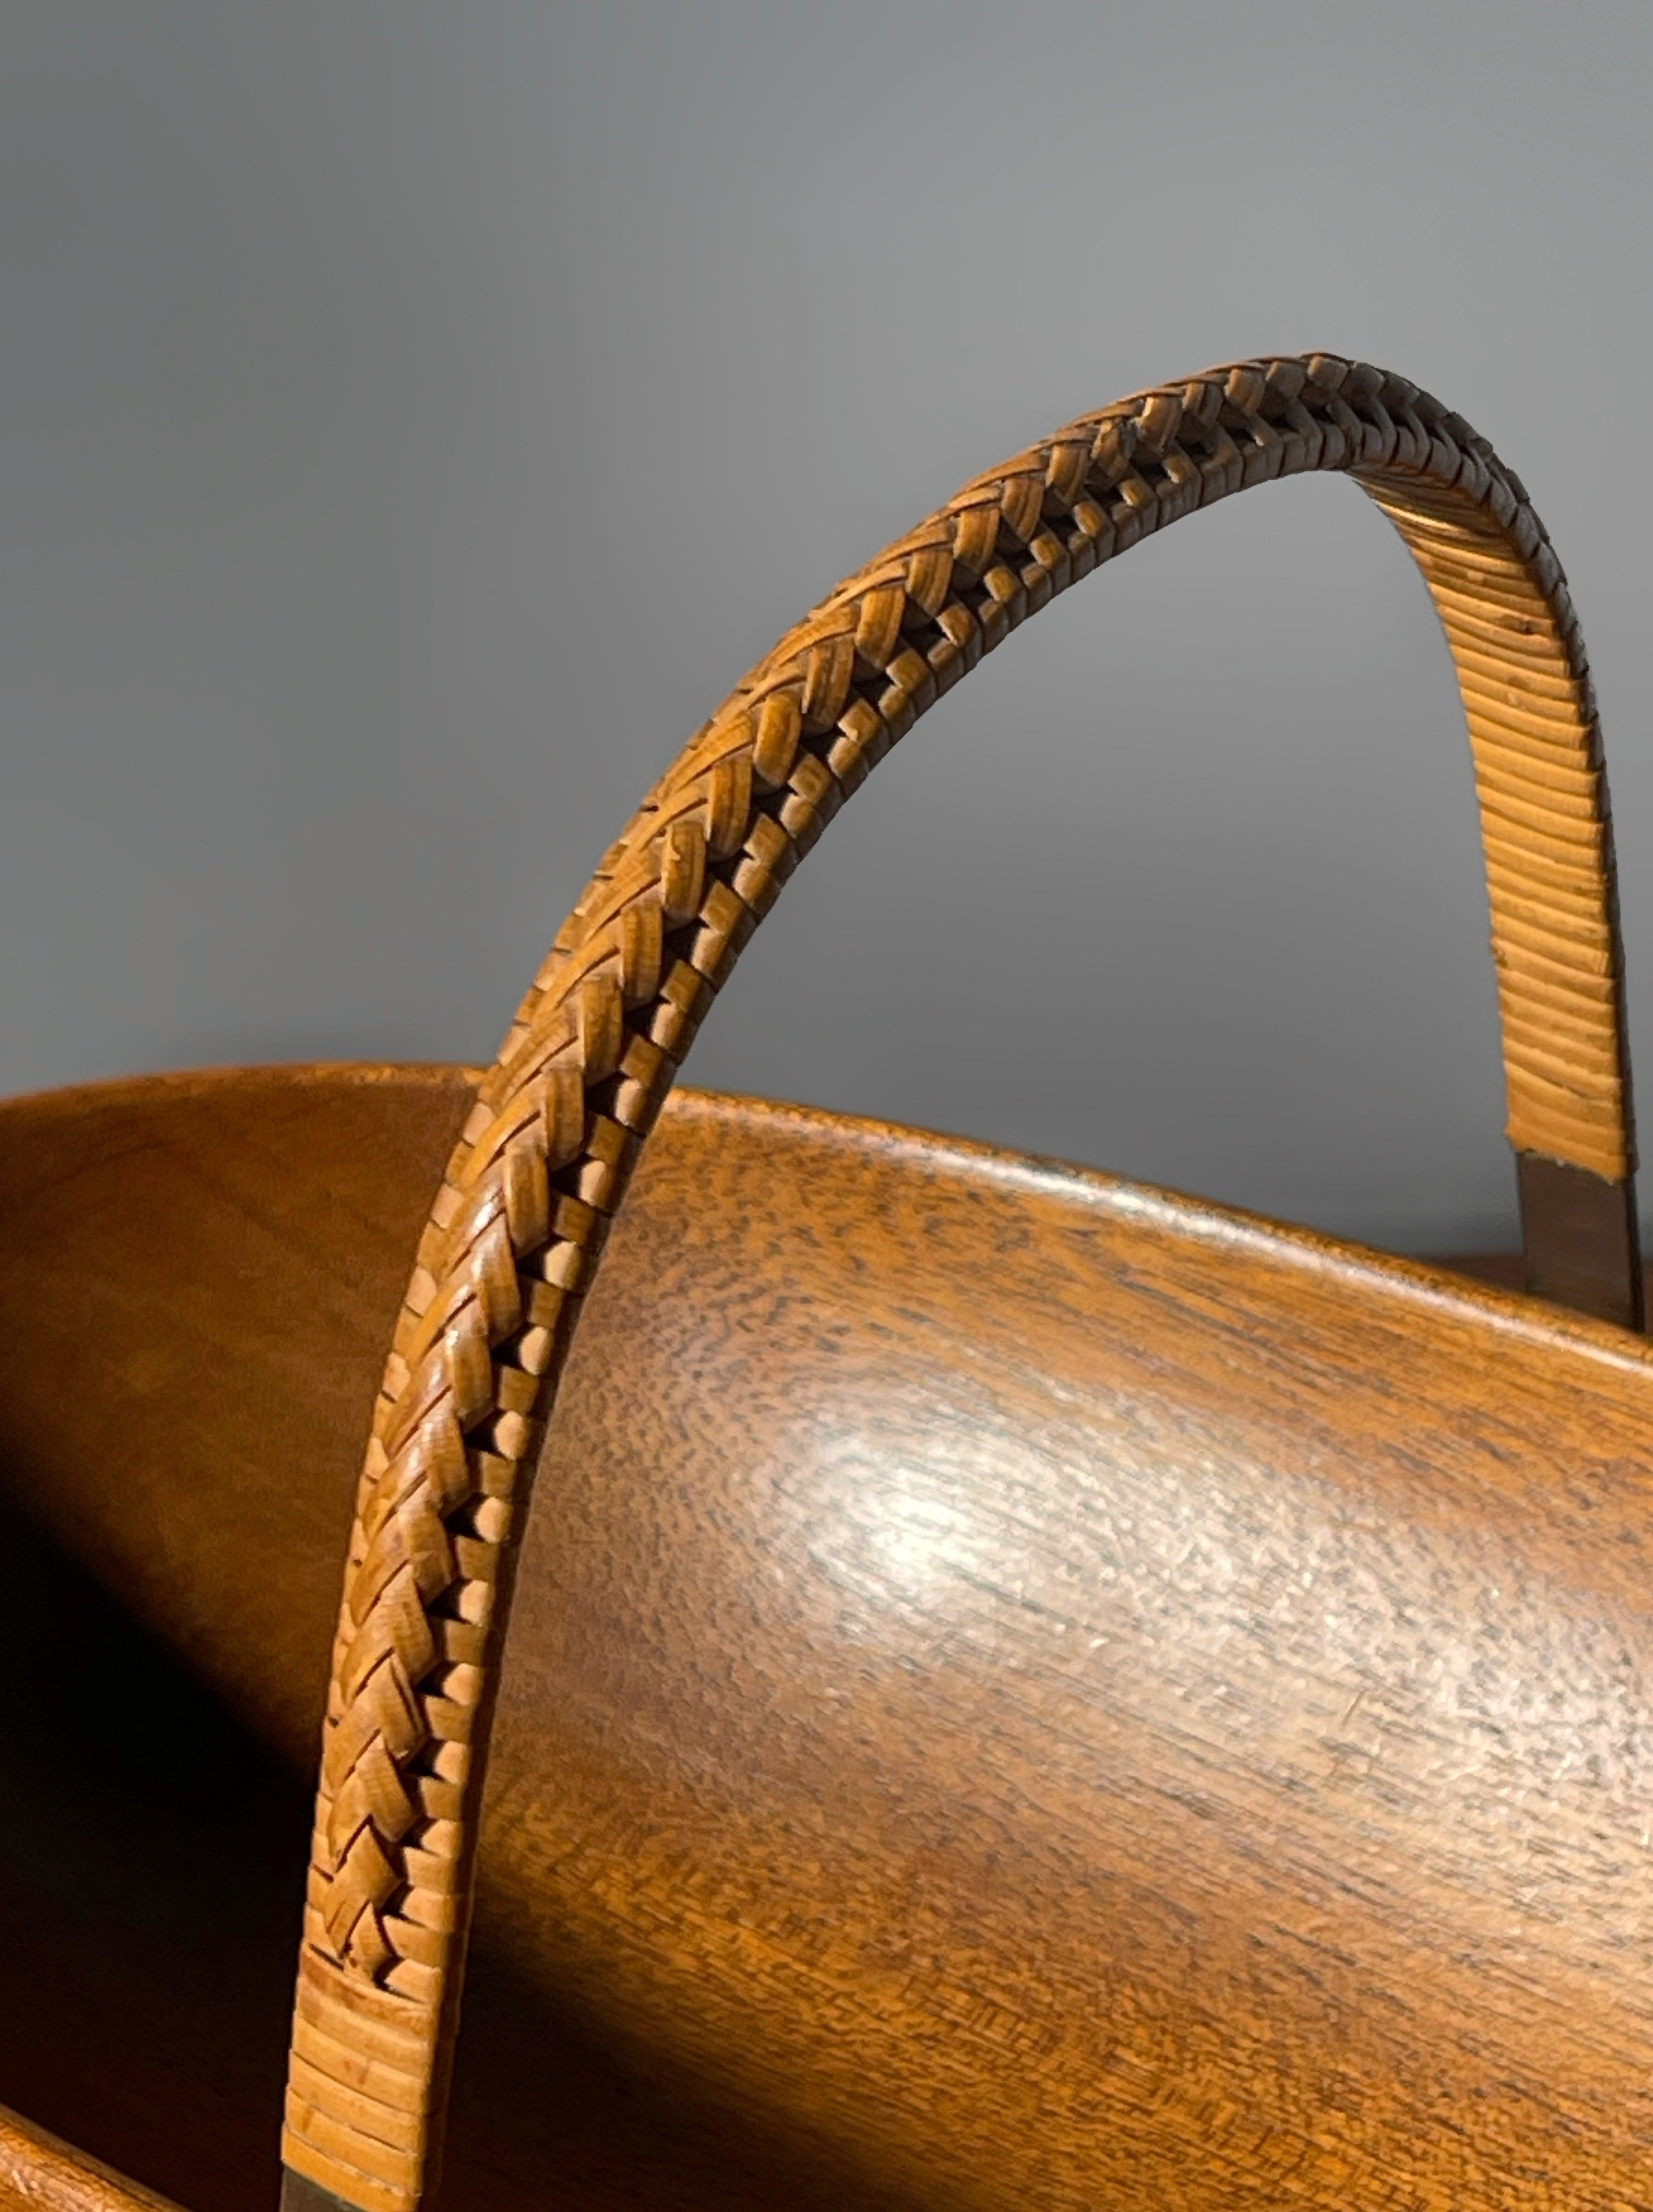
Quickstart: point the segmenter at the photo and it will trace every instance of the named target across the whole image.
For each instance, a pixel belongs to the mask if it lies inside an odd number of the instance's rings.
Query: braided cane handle
[[[747,678],[669,769],[602,864],[559,936],[483,1085],[434,1206],[395,1334],[362,1476],[330,1688],[283,2142],[289,2206],[331,2196],[369,2212],[411,2212],[433,2175],[464,1948],[482,1776],[512,1573],[532,1474],[580,1307],[641,1146],[696,1031],[751,933],[839,805],[933,702],[1054,594],[1164,525],[1250,484],[1315,470],[1349,471],[1397,526],[1423,572],[1448,635],[1468,714],[1481,811],[1502,1016],[1510,1139],[1525,1160],[1625,1212],[1632,1158],[1611,844],[1595,708],[1578,630],[1559,564],[1519,483],[1468,425],[1409,383],[1365,365],[1321,355],[1231,366],[1105,407],[980,478],[824,600]]]

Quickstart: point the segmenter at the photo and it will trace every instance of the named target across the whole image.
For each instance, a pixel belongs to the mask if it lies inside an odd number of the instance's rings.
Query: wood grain
[[[472,1095],[465,1069],[234,1070],[106,1085],[0,1103],[0,1322],[9,1349],[0,1387],[0,1538],[6,1560],[12,1702],[0,1783],[0,2100],[197,2212],[268,2206],[309,1818],[308,1790],[360,1437],[428,1191]]]
[[[0,2109],[0,2212],[177,2212],[166,2200],[146,2191],[3,2109]]]
[[[444,2208],[566,2205],[574,2212],[924,2212],[1090,2205],[1440,2205],[1480,2212],[1647,2205],[1649,2021],[1649,1358],[1615,1331],[1137,1188],[832,1117],[677,1093],[618,1229],[550,1442],[503,1694]],[[116,1086],[0,1108],[0,1311],[16,1352],[0,1402],[6,1490],[240,1718],[246,1753],[205,1732],[211,1760],[268,1759],[237,1824],[179,1753],[204,1734],[185,1687],[137,1681],[156,1732],[124,1766],[58,1698],[98,1590],[12,1545],[40,1601],[23,1700],[96,1759],[82,1790],[14,1727],[0,1848],[0,2096],[198,2212],[268,2204],[307,1754],[327,1656],[333,1552],[406,1229],[465,1099],[464,1071],[306,1071]],[[154,1416],[180,1342],[204,1386],[184,1428]],[[295,1594],[260,1667],[242,1654],[264,1615],[250,1560]],[[219,1365],[211,1317],[235,1304],[249,1342]]]
[[[806,1115],[697,1100],[674,1113],[617,1235],[543,1468],[539,1517],[527,1540],[483,1845],[487,1924],[637,2065],[661,2070],[834,2178],[807,2202],[958,2207],[1595,2207],[1651,2202],[1653,1646],[1649,1352],[1624,1334],[1139,1189]],[[761,2203],[706,2175],[695,2190],[636,2138],[592,2146],[567,2204]],[[552,2172],[566,2112],[525,2046],[514,2167]],[[458,2112],[505,2067],[486,1997],[471,2004],[459,2060]]]
[[[547,1450],[504,1685],[443,2202],[445,2212],[1071,2212],[1083,2205],[1583,2212],[1650,2204],[1649,1762],[1653,1748],[1648,1352],[1606,1327],[1125,1183],[830,1116],[676,1093],[617,1229]],[[0,1107],[0,1311],[16,1354],[0,1394],[0,1474],[82,1579],[12,1545],[29,1622],[8,1762],[0,1862],[0,2099],[198,2212],[268,2204],[311,1740],[358,1425],[400,1285],[400,1243],[465,1100],[464,1073],[317,1071],[173,1079]],[[225,1711],[240,1751],[152,1670],[135,1680],[129,1751],[88,1722],[138,1658],[95,1628],[95,1569]],[[181,1331],[194,1414],[177,1426],[144,1410]],[[292,1598],[263,1668],[241,1656],[263,1617],[251,1556]],[[210,1317],[235,1304],[258,1337],[226,1364]],[[218,1781],[246,1760],[239,1821],[187,1747],[203,1745]],[[76,1650],[94,1659],[81,1705],[63,1703]],[[273,1378],[313,1449],[271,1417]]]
[[[0,1409],[0,1452],[24,1469],[28,1510],[134,1613],[217,1686],[233,1710],[307,1763],[319,1728],[322,1690],[312,1666],[294,1683],[290,1657],[330,1633],[336,1600],[315,1583],[314,1561],[343,1546],[356,1454],[343,1443],[352,1421],[368,1421],[386,1316],[384,1286],[416,1236],[422,1209],[411,1185],[423,1163],[440,1160],[474,1096],[471,1073],[457,1067],[230,1070],[143,1079],[0,1103],[0,1321],[28,1351],[14,1361]]]

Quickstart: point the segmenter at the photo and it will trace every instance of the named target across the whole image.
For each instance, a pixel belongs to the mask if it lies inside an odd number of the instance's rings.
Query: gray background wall
[[[1067,416],[1131,388],[1243,352],[1323,344],[1396,367],[1471,414],[1524,475],[1568,564],[1597,668],[1619,817],[1637,1048],[1653,1066],[1653,763],[1644,484],[1653,11],[1640,4],[1108,4],[593,0],[579,6],[417,0],[9,0],[0,27],[4,808],[0,812],[0,1089],[204,1061],[333,1056],[483,1057],[586,871],[668,755],[798,611],[968,475]],[[1318,482],[1257,493],[1153,542],[1021,633],[889,762],[797,879],[696,1051],[691,1079],[913,1121],[1085,1159],[1401,1246],[1509,1239],[1513,1212],[1467,753],[1443,647],[1399,544],[1348,486]]]

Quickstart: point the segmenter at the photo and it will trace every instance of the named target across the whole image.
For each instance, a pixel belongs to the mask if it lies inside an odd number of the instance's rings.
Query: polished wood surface
[[[27,1470],[26,1503],[51,1534],[220,1690],[234,1710],[307,1762],[321,1723],[314,1660],[295,1678],[293,1655],[326,1648],[335,1596],[316,1585],[315,1560],[343,1551],[357,1449],[343,1440],[368,1421],[388,1319],[386,1286],[405,1260],[423,1218],[419,1176],[436,1171],[473,1095],[467,1070],[415,1067],[208,1071],[0,1102],[0,1318],[16,1347],[0,1410],[0,1450]]]
[[[1653,2120],[1653,1859],[1644,1808],[1653,1800],[1653,1356],[1632,1337],[1534,1304],[1100,1177],[816,1114],[678,1093],[617,1229],[543,1462],[501,1701],[443,2205],[598,2212],[1078,2212],[1104,2205],[1588,2212],[1647,2202]],[[198,2212],[269,2203],[306,1796],[354,1457],[406,1243],[468,1093],[459,1072],[317,1071],[172,1079],[0,1107],[0,1308],[15,1354],[0,1408],[22,1663],[0,1838],[0,2100]]]
[[[142,2188],[12,2113],[0,2108],[0,2212],[177,2212],[166,2200]]]
[[[410,1244],[471,1092],[463,1069],[246,1070],[147,1079],[0,1102],[0,1322],[9,1352],[0,1389],[0,1509],[14,1659],[8,1757],[0,1765],[0,2100],[198,2212],[268,2203],[308,1824],[308,1792],[356,1465]]]
[[[574,1361],[524,1555],[519,1655],[504,1688],[483,1866],[504,1868],[493,1905],[623,2050],[652,2051],[835,2177],[818,2200],[1003,2207],[1633,2204],[1647,2191],[1653,2023],[1644,1932],[1652,1923],[1650,1355],[1636,1340],[1122,1187],[780,1112],[695,1103],[639,1186]],[[498,2072],[483,2001],[460,2042],[459,2093]],[[668,2201],[669,2171],[639,2179],[620,2202]]]
[[[1407,380],[1368,363],[1318,353],[1235,362],[1103,407],[981,476],[837,587],[789,630],[687,743],[597,867],[518,1011],[434,1198],[374,1406],[344,1571],[319,1772],[282,2156],[287,2168],[369,2212],[413,2212],[435,2179],[465,1962],[491,1725],[529,1489],[574,1333],[614,1217],[684,1056],[751,937],[835,814],[921,716],[1027,617],[1153,532],[1258,483],[1312,471],[1346,471],[1395,525],[1432,596],[1459,679],[1480,804],[1511,1142],[1541,1184],[1554,1161],[1593,1200],[1527,1212],[1522,1231],[1534,1280],[1616,1317],[1639,1319],[1632,1121],[1614,867],[1600,732],[1580,629],[1558,559],[1519,480],[1469,424]],[[1006,886],[980,886],[985,915]]]

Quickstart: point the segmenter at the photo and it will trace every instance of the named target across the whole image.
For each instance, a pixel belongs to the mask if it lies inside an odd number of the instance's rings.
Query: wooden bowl
[[[1644,2203],[1653,2116],[1653,1356],[1629,1334],[1458,1279],[1099,1176],[820,1113],[678,1092],[617,1226],[539,1473],[499,1716],[443,2206],[1082,2212],[1099,2207],[1626,2207]],[[358,1455],[411,1246],[471,1093],[462,1069],[328,1068],[193,1074],[60,1093],[0,1106],[0,1308],[11,1352],[0,1426],[15,1651],[0,1892],[0,2099],[197,2212],[269,2201],[317,1734]]]

